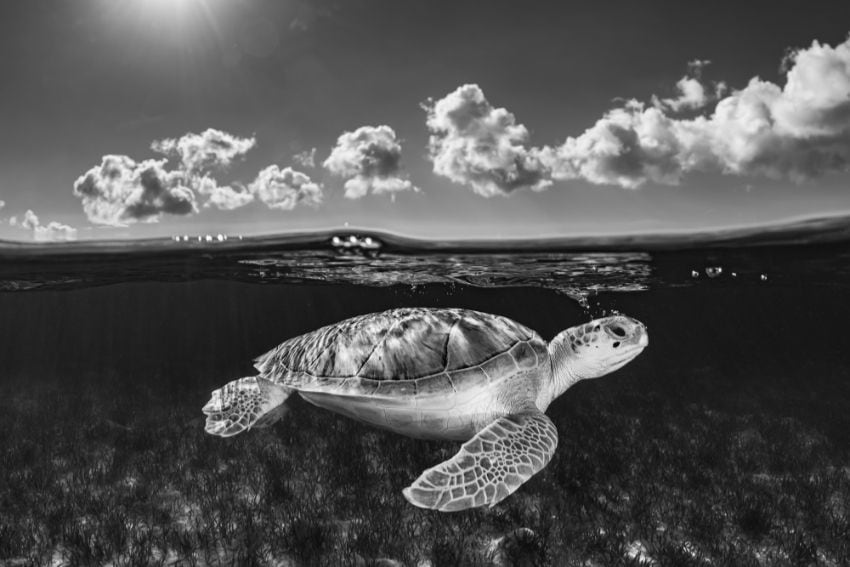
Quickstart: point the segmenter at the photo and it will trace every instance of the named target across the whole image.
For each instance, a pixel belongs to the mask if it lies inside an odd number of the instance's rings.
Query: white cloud
[[[476,193],[486,196],[506,193],[521,188],[544,189],[554,180],[583,180],[591,183],[636,188],[648,182],[675,186],[690,171],[713,171],[731,175],[757,175],[801,181],[833,171],[850,170],[850,39],[834,47],[814,41],[810,47],[791,52],[785,60],[786,80],[783,86],[754,77],[743,89],[730,91],[725,82],[717,82],[708,87],[701,79],[702,69],[710,62],[698,59],[689,63],[689,73],[677,83],[678,97],[662,99],[653,96],[651,107],[633,99],[607,112],[580,136],[569,136],[560,146],[528,147],[528,132],[507,109],[491,107],[478,85],[464,85],[440,100],[427,104],[430,152],[435,173],[471,187]],[[674,116],[684,110],[697,111],[710,108],[691,119]]]
[[[652,105],[660,109],[678,112],[685,110],[696,110],[702,108],[723,95],[726,87],[725,83],[714,83],[713,92],[709,90],[701,80],[702,74],[702,69],[710,64],[710,60],[702,60],[696,59],[688,62],[688,73],[677,81],[676,88],[679,94],[674,98],[661,98],[655,95],[652,96]]]
[[[217,186],[215,190],[209,194],[209,198],[205,206],[214,206],[220,210],[233,210],[244,206],[252,202],[254,198],[250,192],[229,186]]]
[[[129,157],[120,155],[108,155],[103,157],[101,165],[95,166],[78,178],[74,184],[74,194],[82,199],[83,208],[89,220],[93,223],[117,226],[139,221],[156,222],[163,214],[186,215],[195,212],[197,208],[194,193],[187,182],[185,173],[181,171],[168,171],[164,168],[165,160],[146,160],[138,163]]]
[[[693,171],[715,171],[736,175],[757,175],[801,181],[832,171],[846,171],[850,165],[850,39],[835,47],[814,42],[810,47],[791,52],[786,61],[787,76],[784,87],[755,77],[744,87],[719,100],[711,113],[689,119],[667,117],[664,104],[648,108],[632,100],[620,108],[611,110],[580,136],[567,138],[561,146],[540,151],[544,161],[555,179],[583,179],[589,182],[635,188],[649,181],[666,184],[677,184],[685,173]],[[677,101],[697,100],[695,89],[691,94],[683,94]],[[722,95],[727,87],[721,82],[714,91]]]
[[[525,126],[516,123],[514,115],[503,108],[492,108],[479,86],[467,83],[436,102],[430,101],[423,106],[427,113],[427,125],[431,135],[429,139],[429,150],[435,173],[448,178],[454,182],[470,186],[478,195],[489,196],[508,193],[519,188],[543,189],[551,184],[535,150],[524,146],[529,134]]]
[[[288,167],[281,169],[276,165],[271,165],[260,171],[256,179],[249,186],[249,190],[271,209],[286,210],[292,210],[296,205],[303,204],[315,206],[321,203],[323,197],[322,186],[312,181],[308,175]]]
[[[314,148],[297,153],[293,156],[293,160],[299,165],[303,167],[314,168],[315,166],[315,159],[317,148]]]
[[[46,225],[41,224],[36,214],[31,210],[27,210],[22,220],[19,222],[15,216],[10,219],[10,224],[31,231],[32,237],[36,242],[72,241],[77,239],[77,229],[67,225],[54,221],[51,222]]]
[[[805,179],[827,170],[846,169],[850,158],[850,39],[834,48],[814,41],[811,47],[793,52],[787,58],[787,79],[783,88],[755,78],[745,88],[718,103],[715,113],[703,126],[715,141],[717,152],[725,169],[734,173],[761,173],[772,177],[785,176],[795,179]]]
[[[703,84],[697,78],[684,76],[675,84],[680,95],[675,98],[668,98],[660,99],[654,96],[652,101],[656,107],[669,109],[676,112],[688,109],[698,109],[707,105],[710,99]]]
[[[28,229],[33,229],[39,226],[39,220],[32,210],[27,210],[21,223],[21,227]]]
[[[0,209],[2,209],[5,205],[5,201],[1,200],[0,201]]]
[[[332,173],[339,176],[349,178],[345,184],[345,196],[349,198],[360,198],[371,192],[375,194],[389,193],[393,194],[399,191],[418,190],[410,181],[404,178],[400,165],[401,147],[392,128],[385,125],[374,127],[365,125],[352,132],[345,132],[339,138],[329,157],[322,164]]]
[[[207,198],[204,207],[208,207],[213,206],[220,210],[233,210],[244,206],[250,203],[254,200],[254,195],[246,188],[242,184],[236,183],[235,187],[226,185],[221,187],[215,179],[207,175],[196,177],[189,180],[191,186],[200,194]]]
[[[622,108],[612,110],[578,138],[569,138],[558,148],[545,148],[539,153],[542,160],[554,180],[582,179],[597,184],[619,185],[628,188],[635,188],[648,181],[669,184],[676,184],[683,173],[678,157],[682,150],[680,140],[676,137],[673,120],[668,117],[659,109],[654,107],[646,108],[636,101],[630,101]]]
[[[105,155],[101,165],[92,168],[78,179],[74,185],[74,193],[82,199],[83,208],[91,222],[115,226],[140,221],[156,222],[164,214],[185,215],[198,211],[196,195],[203,197],[205,207],[213,206],[223,210],[233,210],[253,201],[253,194],[238,184],[221,186],[211,175],[211,171],[229,166],[236,159],[244,156],[257,143],[254,138],[241,138],[210,127],[199,134],[189,133],[179,138],[169,138],[155,141],[150,145],[154,151],[170,156],[178,156],[181,164],[172,170],[166,169],[167,159],[136,161],[125,155]]]
[[[150,145],[153,151],[166,155],[176,155],[181,159],[183,171],[193,174],[197,174],[230,165],[234,160],[243,156],[256,144],[256,138],[242,138],[213,128],[209,128],[200,134],[188,133],[178,139],[170,138],[155,141]]]
[[[689,72],[695,76],[700,77],[703,68],[711,64],[710,60],[702,59],[704,60],[697,59],[693,59],[687,63]]]

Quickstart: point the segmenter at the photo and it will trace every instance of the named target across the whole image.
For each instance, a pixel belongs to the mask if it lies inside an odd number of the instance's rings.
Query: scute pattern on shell
[[[475,367],[509,350],[520,341],[543,341],[532,330],[505,317],[462,309],[424,308],[403,308],[354,317],[289,340],[257,359],[256,367],[267,376],[279,375],[286,381],[286,374],[305,374],[317,379],[346,379],[356,377],[368,380],[408,380]],[[535,350],[523,346],[515,351],[528,354],[532,361],[536,360]]]

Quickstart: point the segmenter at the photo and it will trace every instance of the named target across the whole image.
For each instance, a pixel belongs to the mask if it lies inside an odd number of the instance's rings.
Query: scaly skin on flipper
[[[547,465],[553,455],[558,443],[557,430],[549,418],[539,411],[531,410],[527,413],[507,415],[496,420],[464,444],[458,453],[450,459],[425,471],[412,485],[402,492],[410,503],[419,507],[445,511],[455,511],[487,505],[491,507],[513,493],[522,484]]]
[[[282,413],[276,411],[290,394],[287,390],[263,377],[253,376],[238,379],[213,392],[211,398],[202,410],[207,416],[205,427],[207,433],[224,437],[229,437],[255,427],[266,427],[275,421]]]

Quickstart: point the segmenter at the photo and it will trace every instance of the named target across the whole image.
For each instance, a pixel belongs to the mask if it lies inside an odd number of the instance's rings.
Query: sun
[[[219,26],[218,18],[220,10],[212,9],[227,6],[219,0],[124,0],[120,2],[112,0],[100,0],[105,13],[117,23],[119,22],[135,35],[151,35],[161,35],[160,40],[169,46],[177,42],[183,45],[192,45],[211,33],[215,34]]]
[[[160,14],[164,16],[185,15],[191,15],[187,13],[200,13],[205,9],[204,0],[133,0],[137,3],[140,10],[148,12],[153,15]]]

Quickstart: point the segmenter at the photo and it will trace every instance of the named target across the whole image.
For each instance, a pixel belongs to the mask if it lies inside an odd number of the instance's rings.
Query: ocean
[[[556,565],[850,565],[850,240],[844,232],[819,230],[817,238],[788,229],[780,233],[731,233],[717,236],[492,243],[418,242],[378,233],[332,233],[244,239],[214,235],[142,242],[37,246],[3,243],[0,253],[0,565],[346,565],[359,566]],[[422,471],[454,455],[458,443],[417,440],[367,426],[291,397],[280,422],[226,439],[205,434],[202,408],[214,390],[236,378],[255,374],[253,359],[290,338],[353,316],[406,306],[466,308],[506,316],[537,331],[547,341],[563,329],[616,313],[638,319],[648,328],[649,345],[635,360],[608,376],[575,384],[547,410],[561,437],[551,463],[495,507],[445,513],[411,507],[401,493]]]

